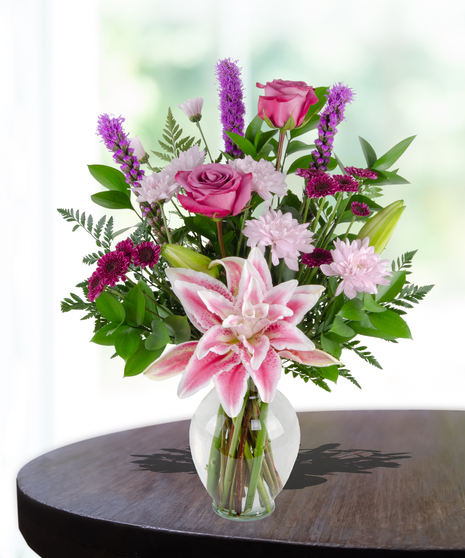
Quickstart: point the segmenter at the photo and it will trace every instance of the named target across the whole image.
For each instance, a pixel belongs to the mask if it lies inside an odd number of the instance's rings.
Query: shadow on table
[[[324,476],[341,473],[371,474],[371,470],[378,468],[397,468],[402,466],[396,461],[411,458],[408,453],[389,453],[385,454],[377,450],[350,449],[346,450],[338,449],[341,444],[333,443],[310,449],[301,449],[289,479],[284,488],[294,490],[314,486],[328,481]],[[149,455],[132,455],[131,457],[141,458],[131,462],[138,465],[140,469],[161,473],[185,473],[192,474],[196,472],[189,448],[183,450],[171,448],[163,448],[160,453]]]

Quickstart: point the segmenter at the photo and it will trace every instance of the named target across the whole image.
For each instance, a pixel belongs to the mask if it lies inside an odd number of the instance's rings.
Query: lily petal
[[[224,267],[226,273],[227,285],[230,292],[233,296],[237,296],[239,288],[239,284],[241,275],[245,260],[243,258],[235,257],[228,257],[221,260],[215,260],[210,263],[209,267],[220,264]]]
[[[234,304],[223,296],[222,294],[212,291],[201,290],[197,292],[199,296],[209,311],[217,315],[222,320],[226,319],[229,315],[234,314]]]
[[[172,285],[173,285],[175,281],[181,281],[195,284],[199,286],[203,287],[207,290],[217,292],[229,300],[233,302],[234,298],[222,282],[204,273],[185,268],[166,268],[166,274]]]
[[[298,280],[291,280],[280,284],[274,287],[267,292],[264,298],[264,302],[271,305],[273,304],[286,305],[289,301],[294,293],[298,285]]]
[[[248,350],[251,354],[250,365],[253,370],[258,370],[266,357],[270,347],[270,342],[267,336],[262,334],[258,334],[248,339],[241,339],[243,344]]]
[[[235,336],[229,328],[225,328],[221,326],[214,326],[204,334],[198,343],[195,353],[198,359],[202,359],[211,351],[217,354],[225,354],[231,350],[231,342],[235,341]]]
[[[204,333],[212,327],[216,325],[221,325],[222,321],[218,316],[209,310],[199,295],[199,291],[204,291],[204,288],[193,283],[189,283],[182,281],[175,281],[172,285],[174,292],[179,299],[189,319],[198,330]]]
[[[167,379],[183,372],[187,366],[198,344],[198,341],[192,341],[180,344],[172,348],[150,365],[143,373],[150,379],[155,380],[162,380]]]
[[[227,415],[233,418],[237,416],[241,410],[245,394],[247,390],[247,382],[249,374],[241,362],[228,371],[225,371],[213,378],[213,381],[220,401]]]
[[[301,322],[306,313],[316,304],[324,289],[324,287],[317,285],[306,285],[302,286],[298,286],[295,290],[286,306],[293,311],[293,316],[285,318],[286,322],[296,325]]]
[[[249,261],[259,274],[265,286],[266,291],[272,290],[273,286],[271,274],[267,263],[265,258],[262,253],[258,247],[254,247],[250,252],[247,261]]]
[[[246,293],[253,278],[255,278],[262,293],[262,298],[267,289],[266,290],[265,284],[259,274],[255,267],[246,260],[243,268],[239,285],[238,293],[236,299],[237,303],[241,306],[244,299],[245,293]]]
[[[283,358],[289,359],[299,363],[311,366],[320,367],[332,366],[336,364],[341,365],[340,361],[331,355],[323,351],[316,349],[309,351],[303,351],[289,350],[279,351],[278,355]]]
[[[285,321],[280,321],[272,324],[266,329],[264,333],[270,340],[271,345],[278,350],[290,349],[298,351],[310,351],[314,349],[315,345],[303,332],[293,325]]]
[[[244,354],[243,357],[243,361],[246,368],[250,374],[258,390],[260,397],[264,402],[269,403],[274,399],[278,382],[280,378],[282,369],[281,360],[276,352],[270,347],[260,367],[256,370],[253,369],[250,361],[244,363]]]
[[[240,355],[232,351],[224,355],[220,355],[210,352],[200,361],[194,353],[184,371],[178,389],[178,395],[181,399],[187,397],[195,393],[207,385],[212,379],[216,375],[229,370],[240,362]]]
[[[263,291],[261,287],[257,278],[252,276],[249,284],[244,294],[243,301],[251,303],[254,306],[263,303]]]

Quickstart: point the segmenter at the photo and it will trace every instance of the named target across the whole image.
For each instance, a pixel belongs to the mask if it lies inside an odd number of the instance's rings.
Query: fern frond
[[[360,346],[360,341],[356,340],[341,344],[343,347],[353,351],[361,358],[372,365],[382,370],[381,366],[375,357],[369,351],[366,346]]]

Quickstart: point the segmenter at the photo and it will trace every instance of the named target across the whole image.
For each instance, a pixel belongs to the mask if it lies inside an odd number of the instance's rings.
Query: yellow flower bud
[[[398,200],[375,214],[375,215],[368,219],[358,234],[356,238],[362,240],[367,237],[369,238],[369,244],[374,247],[375,252],[379,254],[383,251],[388,243],[399,220],[405,208],[403,200]]]
[[[205,273],[214,278],[218,278],[219,274],[219,268],[215,267],[211,269],[208,267],[212,260],[206,256],[185,247],[178,245],[168,244],[161,247],[161,253],[164,259],[169,263],[171,267],[180,268],[192,269],[199,272]]]

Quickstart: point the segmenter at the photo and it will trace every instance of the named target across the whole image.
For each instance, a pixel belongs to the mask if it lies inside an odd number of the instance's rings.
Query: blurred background
[[[187,134],[197,130],[176,106],[191,97],[204,97],[203,126],[213,152],[222,148],[214,67],[220,57],[239,61],[245,86],[247,122],[255,115],[259,92],[254,83],[278,79],[302,80],[315,87],[343,82],[357,93],[335,140],[335,151],[347,165],[364,166],[358,135],[368,140],[380,156],[400,140],[416,134],[417,138],[399,162],[400,173],[412,184],[386,188],[385,204],[402,198],[407,208],[383,257],[392,259],[418,247],[411,282],[436,285],[425,301],[406,315],[415,341],[402,340],[396,345],[365,337],[367,345],[384,368],[379,371],[350,353],[342,359],[363,387],[361,391],[342,378],[329,394],[313,385],[285,377],[279,387],[298,410],[398,408],[465,409],[465,369],[460,351],[463,329],[465,256],[461,241],[463,233],[463,185],[465,58],[465,4],[459,0],[443,0],[439,11],[433,0],[328,0],[316,3],[305,0],[238,0],[233,3],[210,0],[163,2],[159,0],[82,0],[73,3],[56,0],[0,0],[0,39],[2,75],[0,93],[2,175],[1,227],[3,248],[0,397],[0,558],[23,558],[35,556],[18,533],[15,504],[15,478],[19,468],[35,456],[65,444],[112,431],[189,418],[208,390],[181,402],[176,395],[177,379],[155,384],[144,377],[124,379],[121,359],[110,360],[111,350],[91,344],[92,322],[79,322],[79,313],[60,314],[60,301],[94,270],[82,264],[82,256],[94,250],[93,239],[82,230],[76,231],[57,214],[57,207],[80,209],[97,217],[104,212],[89,199],[100,188],[87,171],[87,163],[113,164],[95,134],[98,115],[104,112],[125,117],[125,129],[131,136],[138,135],[147,149],[156,149],[169,106]],[[115,212],[116,229],[132,224],[131,215]]]

